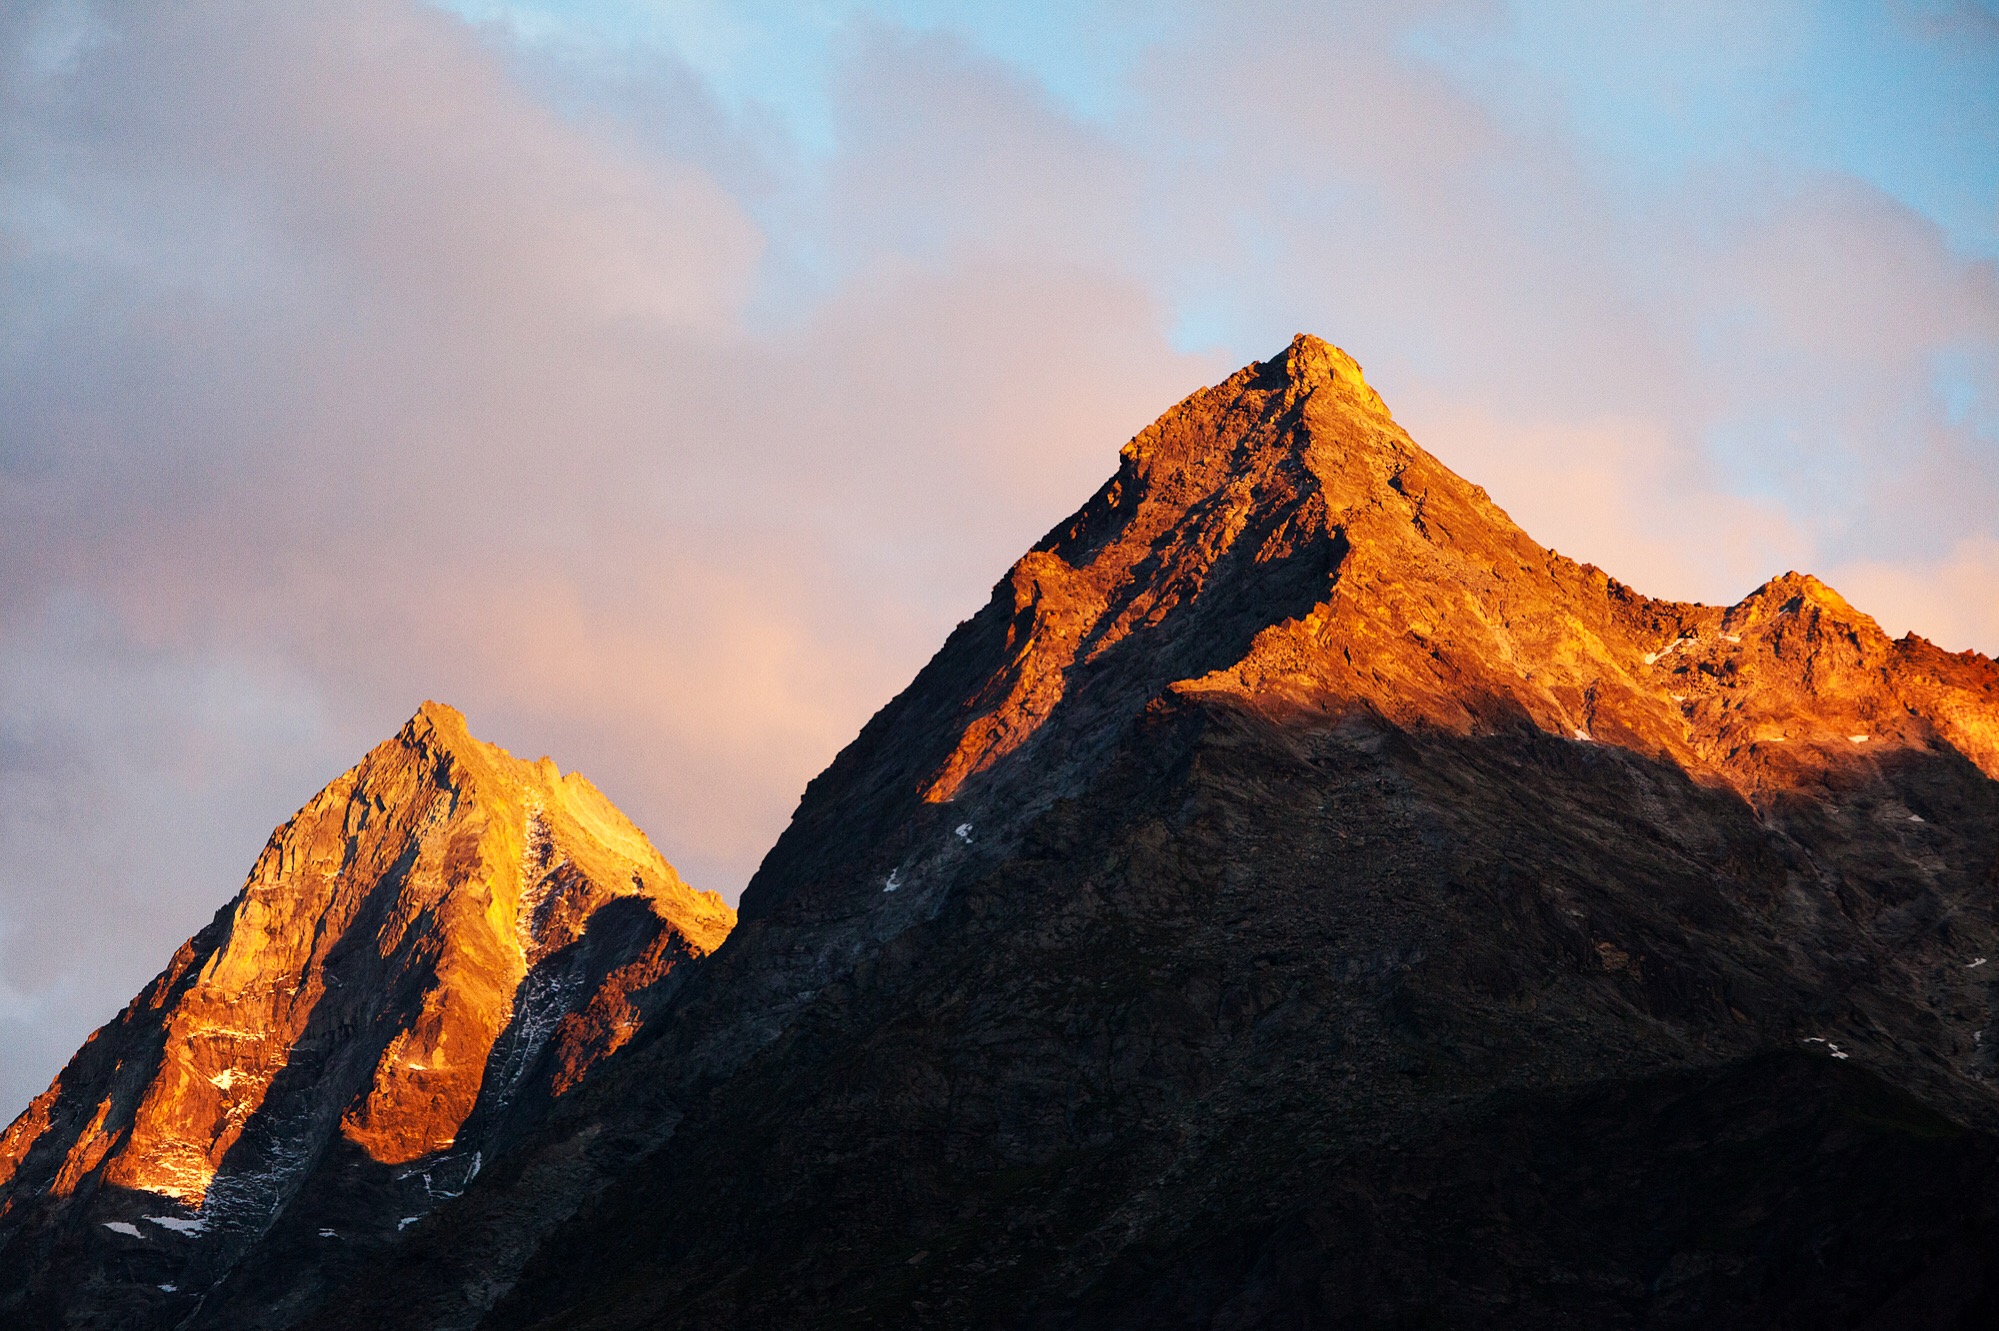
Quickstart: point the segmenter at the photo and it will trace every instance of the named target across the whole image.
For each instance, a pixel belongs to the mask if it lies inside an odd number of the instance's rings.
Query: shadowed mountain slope
[[[980,610],[811,786],[743,898],[743,924],[615,1067],[394,1257],[392,1302],[354,1287],[317,1327],[1083,1327],[1976,1325],[1991,1307],[1995,1138],[1989,956],[1999,955],[1999,668],[1881,630],[1815,579],[1786,574],[1727,609],[1654,600],[1536,545],[1482,494],[1410,442],[1343,352],[1308,338],[1189,398],[1132,441],[1113,480],[1015,566]]]
[[[1988,1047],[1999,916],[1999,667],[1882,631],[1815,579],[1786,574],[1727,609],[1654,600],[1535,544],[1492,503],[1409,440],[1344,352],[1303,339],[1184,401],[1129,443],[1112,481],[1011,569],[989,600],[815,782],[744,895],[742,924],[663,998],[627,1046],[510,1139],[472,1183],[339,1288],[309,1265],[264,1267],[256,1280],[317,1279],[305,1324],[321,1328],[1257,1327],[1984,1326],[1992,1317],[1999,1116]],[[265,1325],[220,1306],[193,1326]]]
[[[252,1253],[277,1246],[298,1269],[265,1294],[281,1303],[383,1245],[474,1177],[489,1154],[627,1041],[662,1000],[678,965],[717,947],[734,921],[719,897],[690,890],[631,823],[580,775],[517,759],[470,736],[456,711],[428,702],[399,734],[331,784],[273,835],[242,891],[113,1022],[96,1032],[49,1089],[0,1138],[0,1268],[10,1324],[170,1326],[238,1293],[225,1283]]]

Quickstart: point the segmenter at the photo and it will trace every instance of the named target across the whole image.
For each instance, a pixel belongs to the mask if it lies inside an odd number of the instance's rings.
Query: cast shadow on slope
[[[4,1255],[10,1324],[60,1326],[75,1306],[99,1308],[115,1327],[172,1326],[197,1313],[200,1325],[285,1326],[401,1240],[407,1228],[459,1194],[490,1157],[539,1119],[567,1081],[560,1057],[576,1058],[578,1042],[551,1039],[580,996],[596,994],[612,971],[658,940],[665,923],[637,896],[617,898],[594,913],[580,938],[540,961],[520,987],[512,1014],[487,1059],[477,1101],[448,1147],[406,1162],[379,1161],[342,1132],[342,1117],[366,1096],[376,1066],[422,1013],[435,973],[427,963],[436,935],[425,915],[408,922],[390,956],[377,951],[414,860],[412,851],[386,874],[324,960],[322,993],[282,1066],[221,1161],[199,1210],[157,1193],[111,1186],[92,1170],[63,1208],[11,1237]],[[118,1079],[143,1089],[158,1071],[163,1043],[155,1031],[144,1068],[129,1047]],[[226,940],[219,927],[227,913],[196,939],[184,984]],[[110,1053],[111,1040],[85,1046],[80,1073]],[[663,992],[630,995],[650,1006]],[[368,995],[359,1005],[342,1001],[348,993]],[[126,1125],[108,1120],[107,1137]]]
[[[666,927],[644,899],[632,896],[614,899],[594,912],[580,938],[540,960],[518,987],[513,1012],[488,1055],[479,1096],[449,1149],[397,1166],[376,1161],[354,1143],[337,1135],[254,1251],[211,1296],[211,1318],[223,1325],[288,1326],[404,1237],[404,1231],[463,1193],[477,1178],[484,1163],[496,1158],[543,1119],[565,1086],[563,1060],[576,1054],[560,1037],[564,1020],[574,1020],[579,997],[598,993],[614,970],[641,953]]]
[[[1999,788],[1952,751],[1888,754],[1830,775],[1861,812],[1851,862],[1800,843],[1773,813],[1655,758],[1524,729],[1476,737],[1399,730],[1365,714],[1272,717],[1213,698],[1154,707],[1092,787],[1045,809],[1006,862],[971,867],[935,916],[885,944],[736,1076],[691,1098],[678,1132],[546,1243],[487,1327],[1137,1326],[1148,1283],[1179,1290],[1186,1326],[1413,1326],[1490,1325],[1860,1325],[1899,1299],[1932,1299],[1937,1326],[1986,1306],[1984,1278],[1962,1274],[1991,1245],[1994,1106],[1971,1034],[1992,1019],[1988,990],[1964,963],[1993,949]],[[1484,1253],[1459,1273],[1441,1269],[1426,1230],[1452,1196],[1470,1199],[1443,1249]],[[1881,821],[1911,799],[1946,800],[1927,824]],[[1340,1264],[1358,1245],[1382,1273],[1371,1285]]]
[[[1010,820],[1071,792],[1072,779],[1119,739],[1140,710],[1174,681],[1202,676],[1240,661],[1263,629],[1308,614],[1328,596],[1350,549],[1344,531],[1333,527],[1290,558],[1263,560],[1258,551],[1281,534],[1316,496],[1308,477],[1296,504],[1256,512],[1194,584],[1169,587],[1164,595],[1202,602],[1203,613],[1173,613],[1149,628],[1106,643],[1105,634],[1140,589],[1151,587],[1157,562],[1178,531],[1162,531],[1131,578],[1116,592],[1061,672],[1060,697],[1022,745],[973,776],[959,804],[1004,807]],[[826,770],[809,783],[791,822],[767,855],[742,898],[744,921],[776,913],[800,891],[837,893],[853,887],[853,870],[870,871],[961,821],[959,810],[917,797],[945,767],[967,728],[991,711],[1023,666],[1025,646],[1043,629],[1049,609],[1038,593],[1024,605],[1014,582],[1028,562],[1023,560],[972,618],[959,625],[912,684],[880,710]],[[1103,501],[1127,477],[1122,470],[1070,523],[1053,531],[1033,550],[1079,559],[1114,537],[1129,516]],[[1011,661],[999,675],[990,672],[994,660]]]
[[[1555,1097],[1509,1097],[1452,1131],[1396,1151],[1334,1163],[1298,1180],[1299,1205],[1274,1221],[1200,1224],[1173,1249],[1122,1252],[1077,1305],[1030,1319],[1037,1328],[1147,1329],[1276,1326],[1593,1328],[1622,1325],[1762,1328],[1978,1328],[1999,1320],[1999,1195],[1999,1137],[1964,1129],[1868,1072],[1821,1056],[1783,1050],[1697,1074],[1680,1074]],[[1261,1142],[1246,1148],[1283,1151],[1283,1142]]]

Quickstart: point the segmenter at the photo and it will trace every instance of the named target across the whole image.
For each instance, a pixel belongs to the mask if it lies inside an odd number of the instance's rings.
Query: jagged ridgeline
[[[392,1262],[398,1297],[329,1308],[315,1325],[346,1327],[1205,1327],[1906,1325],[1978,1315],[1995,1262],[1990,957],[1999,962],[1999,668],[1881,629],[1811,577],[1782,576],[1730,608],[1657,601],[1535,543],[1484,495],[1410,440],[1344,352],[1308,337],[1188,398],[1130,441],[1107,485],[1010,569],[989,600],[811,786],[743,897],[743,925],[672,1003],[659,1038],[578,1102],[649,1146],[587,1183],[565,1182],[584,1120],[541,1137]]]
[[[0,1256],[23,1316],[104,1300],[104,1325],[174,1324],[191,1313],[256,1247],[276,1243],[292,1254],[291,1299],[352,1264],[461,1191],[517,1131],[633,1037],[686,962],[714,950],[735,920],[718,896],[691,890],[630,821],[580,775],[517,759],[470,736],[455,710],[428,702],[403,730],[326,788],[273,835],[240,893],[113,1022],[96,1032],[49,1089],[0,1137]]]
[[[560,1035],[493,1036],[480,1087],[520,1086],[487,1126],[482,1088],[450,1138],[402,1167],[482,1151],[423,1220],[378,1219],[372,1259],[338,1268],[290,1211],[186,1317],[189,1328],[1170,1327],[1989,1325],[1999,1261],[1999,1063],[1987,1045],[1999,942],[1999,666],[1882,630],[1815,578],[1787,573],[1728,608],[1655,600],[1533,542],[1488,497],[1413,443],[1343,351],[1308,337],[1185,399],[1129,443],[1107,485],[1017,563],[921,672],[813,782],[748,888],[728,942],[646,993],[639,1033],[557,1095]],[[164,1297],[93,1211],[90,1228],[27,1227],[38,1286],[68,1296],[71,1324]],[[361,1156],[384,1041],[367,1041],[328,1148]],[[31,1216],[46,1216],[79,1131],[21,1165]],[[521,942],[506,991],[528,993],[538,968]],[[44,1109],[88,1121],[94,1091]],[[154,1211],[116,1216],[151,1242]]]

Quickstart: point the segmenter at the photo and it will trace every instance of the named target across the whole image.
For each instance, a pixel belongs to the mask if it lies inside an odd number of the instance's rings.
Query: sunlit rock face
[[[959,737],[923,788],[927,800],[947,800],[1002,757],[1030,743],[1065,695],[1084,688],[1139,707],[1161,692],[1228,694],[1266,711],[1371,709],[1395,724],[1473,736],[1527,723],[1554,735],[1620,745],[1748,791],[1785,786],[1810,767],[1903,748],[1950,744],[1999,779],[1999,681],[1983,657],[1948,655],[1917,637],[1895,642],[1816,578],[1787,573],[1727,609],[1652,599],[1536,544],[1476,487],[1451,472],[1404,434],[1347,354],[1303,335],[1281,355],[1187,398],[1126,446],[1119,472],[1075,518],[1021,560],[1003,585],[1012,601],[1000,666],[973,687]]]
[[[1999,1289],[1992,1197],[1999,1196],[1999,990],[1999,667],[1881,630],[1815,579],[1785,574],[1726,608],[1653,599],[1535,543],[1483,494],[1412,442],[1342,351],[1307,337],[1181,402],[1130,442],[1112,479],[1005,574],[990,599],[814,782],[747,890],[731,946],[684,989],[625,1081],[583,1088],[588,1122],[644,1143],[586,1185],[569,1163],[580,1140],[549,1142],[441,1214],[435,1240],[394,1258],[393,1301],[352,1286],[315,1328],[885,1326],[1116,1328],[1495,1326],[1983,1325]]]
[[[515,1108],[561,1096],[633,1036],[675,968],[716,948],[735,921],[720,897],[690,889],[641,832],[579,773],[562,774],[549,758],[527,763],[471,736],[455,710],[428,702],[398,734],[328,786],[273,835],[237,896],[114,1021],[94,1034],[52,1086],[0,1138],[0,1224],[13,1231],[66,1214],[103,1224],[136,1220],[146,1242],[238,1247],[272,1225],[315,1169],[338,1156],[420,1171],[426,1199],[464,1184]]]
[[[989,600],[811,785],[749,886],[727,947],[689,966],[618,897],[596,906],[576,941],[535,960],[536,888],[468,890],[494,927],[465,931],[517,987],[471,1108],[441,1072],[488,1023],[426,1007],[415,987],[324,1043],[310,1017],[201,1203],[165,1219],[217,1223],[289,1167],[288,1141],[325,1140],[324,1163],[237,1268],[146,1266],[165,1242],[144,1210],[93,1211],[95,1249],[44,1245],[42,1325],[143,1325],[163,1307],[204,1329],[873,1327],[1111,1328],[1987,1325],[1999,1295],[1999,996],[1999,666],[1882,632],[1815,579],[1786,574],[1727,608],[1654,600],[1534,543],[1482,494],[1411,442],[1343,352],[1308,337],[1171,408],[1125,448],[1116,476],[1002,577]],[[132,1121],[111,1066],[164,1060],[125,1035],[86,1046],[71,1074],[79,1091],[31,1111],[21,1175],[98,1195]],[[424,912],[387,889],[346,928],[385,994]],[[225,919],[164,976],[155,1009],[170,1011],[228,939]],[[312,1139],[273,1109],[302,1067],[330,1087]],[[523,882],[549,881],[527,814],[517,821]],[[440,837],[425,864],[488,862]],[[622,1054],[572,1074],[636,1023]],[[322,969],[346,983],[339,945]]]

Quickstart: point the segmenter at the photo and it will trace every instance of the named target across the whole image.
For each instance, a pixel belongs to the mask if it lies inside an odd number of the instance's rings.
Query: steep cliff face
[[[1069,771],[1083,771],[1142,709],[1167,698],[1230,697],[1269,715],[1371,713],[1398,727],[1474,738],[1528,727],[1553,736],[1616,745],[1752,796],[1791,789],[1814,772],[1946,746],[1999,778],[1999,676],[1982,656],[1951,656],[1914,637],[1895,642],[1816,578],[1786,573],[1728,609],[1655,600],[1535,544],[1485,495],[1408,438],[1345,352],[1303,335],[1282,354],[1189,397],[1125,446],[1119,472],[1076,515],[1016,564],[986,606],[809,794],[786,841],[808,848],[794,870],[784,842],[745,900],[752,916],[811,884],[820,839],[831,824],[900,819],[910,785],[924,802],[980,805],[985,792],[1007,792],[996,804],[1044,803]]]
[[[650,1027],[643,1047],[383,1267],[393,1302],[353,1285],[311,1324],[323,1327],[1239,1327],[1457,1325],[1974,1325],[1990,1308],[1999,1170],[1990,958],[1999,958],[1999,667],[1882,632],[1815,579],[1786,574],[1727,609],[1654,600],[1535,544],[1482,494],[1409,441],[1344,353],[1308,337],[1182,402],[1129,444],[1111,481],[1016,565],[917,678],[813,784],[744,896],[744,925]],[[597,1133],[628,1143],[615,1157],[590,1152]]]
[[[530,1117],[625,1043],[659,1002],[678,964],[714,950],[734,922],[720,898],[690,890],[635,826],[578,773],[561,774],[549,759],[526,763],[472,737],[456,711],[428,702],[401,732],[327,787],[272,836],[239,894],[112,1023],[95,1033],[51,1087],[0,1138],[0,1255],[23,1313],[42,1297],[115,1326],[177,1321],[196,1308],[288,1214],[314,1210],[330,1173],[352,1194],[329,1212],[320,1246],[332,1254],[377,1246],[468,1181],[523,1114]],[[56,1284],[91,1283],[90,1298]]]

